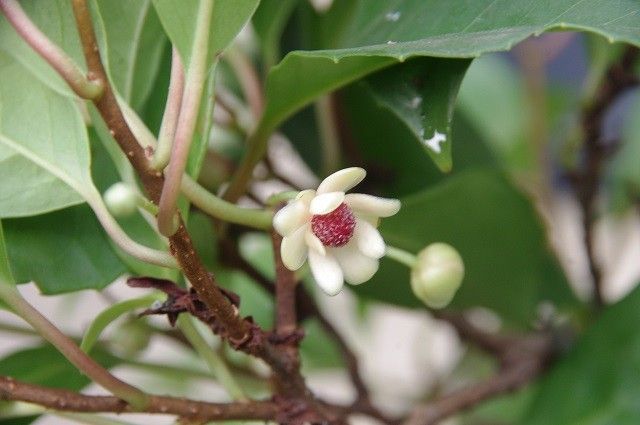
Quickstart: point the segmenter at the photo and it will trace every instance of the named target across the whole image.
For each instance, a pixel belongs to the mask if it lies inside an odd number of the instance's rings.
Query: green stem
[[[332,99],[330,93],[321,97],[316,100],[314,109],[320,137],[322,150],[322,166],[324,174],[328,175],[337,170],[340,163],[340,149],[338,132],[332,104]]]
[[[10,308],[16,314],[28,323],[45,339],[57,349],[81,372],[119,398],[125,401],[137,409],[142,410],[148,405],[149,396],[140,390],[118,379],[87,355],[75,344],[73,340],[64,334],[23,298],[14,286],[0,279],[0,297]]]
[[[190,316],[184,314],[179,316],[178,321],[178,326],[194,348],[207,364],[218,381],[227,391],[232,398],[236,400],[246,400],[246,397],[238,384],[224,362],[210,346],[197,329],[194,323],[194,319]]]
[[[264,230],[270,229],[273,215],[271,211],[240,207],[232,203],[226,201],[214,195],[205,189],[189,176],[184,174],[181,187],[184,194],[192,203],[204,212],[219,219],[233,223],[240,224],[254,228]]]
[[[404,265],[411,269],[415,264],[417,260],[416,256],[409,252],[393,246],[387,245],[386,251],[385,255],[389,258],[394,260],[399,263]]]
[[[174,46],[172,53],[172,59],[171,72],[168,95],[159,133],[158,142],[151,164],[154,169],[159,170],[163,170],[169,161],[170,157],[180,112],[180,106],[182,102],[184,87],[184,68],[177,50]]]
[[[178,264],[173,256],[166,252],[153,249],[137,243],[128,236],[109,212],[100,195],[97,191],[85,191],[85,198],[103,227],[112,240],[125,252],[142,261],[168,268],[178,268]]]
[[[181,190],[188,200],[204,212],[218,219],[232,223],[243,225],[261,230],[265,230],[270,229],[273,214],[269,211],[252,208],[245,208],[226,201],[210,192],[202,186],[195,180],[187,174],[183,174],[181,185]],[[154,147],[158,144],[153,135],[132,109],[124,107],[123,111],[125,118],[136,138],[140,142],[142,146],[149,146]]]
[[[102,81],[97,81],[89,80],[71,58],[58,46],[51,41],[30,19],[16,0],[0,0],[0,8],[9,22],[24,41],[52,67],[68,84],[75,93],[79,96],[86,99],[95,99],[100,97],[104,90],[104,85]]]
[[[247,150],[236,171],[234,177],[224,195],[224,199],[233,203],[237,202],[244,193],[252,177],[254,168],[264,156],[266,152],[269,139],[273,131],[272,127],[263,125],[259,125],[251,136],[247,139]]]
[[[88,354],[98,340],[101,334],[108,325],[124,314],[138,308],[148,307],[152,303],[158,300],[162,300],[163,296],[159,295],[152,295],[130,299],[114,304],[101,312],[93,321],[87,330],[83,337],[80,347],[82,351]]]
[[[165,173],[165,179],[159,203],[158,226],[160,233],[168,237],[172,235],[178,230],[174,219],[178,197],[180,192],[181,182],[187,163],[188,157],[194,134],[203,91],[207,75],[207,63],[209,52],[209,36],[213,12],[214,0],[200,0],[200,4],[198,9],[195,33],[180,112],[169,164]]]

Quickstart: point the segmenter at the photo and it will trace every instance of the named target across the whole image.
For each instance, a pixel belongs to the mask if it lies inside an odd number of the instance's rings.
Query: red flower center
[[[333,247],[338,247],[343,246],[350,240],[353,235],[356,224],[355,216],[349,206],[342,202],[335,210],[327,214],[319,215],[313,215],[311,221],[312,232],[317,236],[324,246]]]

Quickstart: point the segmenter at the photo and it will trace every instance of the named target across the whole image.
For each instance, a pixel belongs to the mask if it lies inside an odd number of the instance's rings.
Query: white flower
[[[427,305],[432,308],[441,308],[450,303],[461,284],[464,277],[464,262],[456,249],[445,243],[432,243],[418,253],[415,264],[411,272],[411,286],[415,295]]]
[[[335,172],[322,181],[317,190],[306,190],[299,193],[297,197],[276,213],[273,222],[275,230],[282,236],[281,255],[284,265],[291,270],[297,270],[302,266],[307,258],[314,278],[323,291],[333,296],[341,291],[345,280],[350,284],[357,285],[370,279],[378,269],[380,257],[384,256],[386,247],[384,241],[376,228],[379,218],[392,216],[399,211],[401,201],[362,194],[344,194],[350,189],[362,181],[366,174],[364,168],[352,167]]]

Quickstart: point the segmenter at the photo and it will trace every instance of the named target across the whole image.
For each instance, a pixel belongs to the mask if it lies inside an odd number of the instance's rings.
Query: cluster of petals
[[[314,279],[323,291],[331,296],[340,292],[345,282],[356,285],[367,281],[375,274],[379,266],[379,259],[384,256],[386,249],[385,243],[377,228],[379,218],[392,216],[400,210],[400,201],[363,194],[349,194],[345,193],[363,180],[366,174],[364,168],[352,167],[335,172],[322,181],[317,190],[304,190],[274,215],[274,228],[283,238],[281,246],[281,255],[284,265],[290,270],[297,270],[308,260]]]

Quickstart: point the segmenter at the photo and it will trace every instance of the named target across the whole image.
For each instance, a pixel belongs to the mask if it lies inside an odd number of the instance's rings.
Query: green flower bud
[[[419,252],[411,272],[411,286],[414,294],[428,306],[432,308],[443,308],[451,301],[462,282],[464,275],[464,266],[462,258],[455,248],[445,243],[433,243]]]
[[[104,200],[110,212],[117,217],[124,217],[133,215],[137,211],[138,203],[138,195],[127,185],[121,182],[113,185],[104,193]]]

